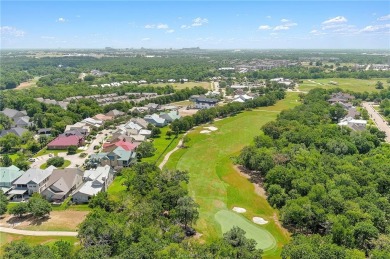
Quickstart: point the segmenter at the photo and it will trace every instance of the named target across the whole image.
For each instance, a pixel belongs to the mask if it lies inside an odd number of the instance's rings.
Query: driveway
[[[368,102],[363,102],[363,106],[368,112],[368,113],[378,128],[386,133],[386,136],[385,141],[389,143],[390,143],[390,127],[382,116],[372,107],[372,103]]]
[[[96,135],[96,139],[93,139],[91,143],[89,144],[88,145],[86,150],[82,151],[83,153],[87,153],[87,156],[83,158],[80,157],[80,154],[69,155],[68,156],[66,151],[58,153],[59,158],[60,157],[64,157],[65,160],[68,160],[72,163],[68,166],[71,167],[77,167],[83,165],[85,161],[88,157],[89,155],[94,154],[95,150],[92,148],[97,145],[101,145],[100,142],[103,142],[109,134],[110,130],[104,130],[100,133]],[[49,154],[46,154],[35,158],[35,162],[32,163],[30,167],[33,168],[40,168],[41,165],[45,163],[50,158]]]

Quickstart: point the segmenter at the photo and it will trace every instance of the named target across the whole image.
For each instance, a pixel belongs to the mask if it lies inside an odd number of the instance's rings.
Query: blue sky
[[[390,1],[210,1],[62,1],[1,1],[1,21],[0,19],[1,48],[102,48],[106,47],[125,48],[171,48],[198,47],[212,49],[250,49],[279,48],[287,49],[294,48],[372,48],[390,49]]]

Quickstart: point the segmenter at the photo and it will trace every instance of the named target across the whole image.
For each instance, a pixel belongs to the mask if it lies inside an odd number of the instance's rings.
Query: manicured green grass
[[[375,87],[376,81],[381,81],[385,87],[388,85],[385,78],[371,79],[367,80],[363,79],[345,78],[327,78],[325,79],[311,79],[303,80],[303,84],[299,84],[299,89],[302,91],[308,91],[315,88],[323,88],[325,89],[340,88],[344,90],[348,90],[356,92],[361,92],[368,91],[366,92],[379,91]],[[336,85],[330,84],[331,81],[339,83]]]
[[[253,142],[253,137],[259,134],[261,126],[270,121],[274,120],[281,110],[291,108],[297,105],[298,93],[288,93],[287,97],[273,106],[261,108],[241,113],[236,116],[217,121],[212,125],[219,129],[209,134],[199,134],[204,126],[199,126],[188,134],[191,139],[188,149],[181,149],[173,153],[165,167],[169,169],[189,170],[190,180],[188,186],[189,192],[200,206],[199,211],[200,217],[195,227],[199,232],[203,234],[202,239],[211,241],[215,237],[221,236],[226,227],[222,227],[214,216],[220,211],[231,210],[234,206],[246,208],[247,212],[244,216],[249,220],[254,216],[259,216],[270,222],[266,225],[258,226],[250,222],[254,227],[269,231],[275,239],[277,244],[274,248],[265,252],[265,258],[280,258],[281,246],[288,242],[289,237],[288,233],[277,225],[273,219],[278,213],[268,203],[265,198],[259,196],[255,193],[253,184],[235,171],[232,158],[238,155],[242,148]]]
[[[34,246],[37,245],[51,245],[55,243],[53,242],[59,241],[61,240],[70,242],[73,245],[77,245],[79,241],[76,237],[70,237],[48,236],[28,236],[12,234],[5,233],[1,233],[0,236],[0,259],[4,253],[3,248],[4,250],[4,245],[12,241],[25,241],[29,244]]]
[[[176,147],[180,139],[181,135],[180,133],[178,137],[172,136],[168,139],[166,136],[166,132],[170,130],[171,129],[167,126],[162,128],[161,127],[161,132],[160,137],[156,138],[153,139],[153,144],[156,149],[157,149],[154,155],[154,156],[142,159],[143,162],[156,163],[156,165],[160,165],[158,164],[163,160],[166,153],[167,153]]]
[[[19,156],[17,153],[14,154],[7,155],[10,157],[8,158],[11,158],[14,163]]]
[[[125,192],[126,188],[127,187],[123,185],[123,183],[125,180],[126,179],[122,176],[117,176],[108,188],[107,192],[112,199],[117,201],[121,199],[121,197]]]
[[[34,157],[36,157],[52,153],[53,154],[56,156],[57,156],[59,152],[60,153],[67,152],[66,148],[65,150],[49,150],[45,147],[46,148],[41,149],[39,152],[34,155]],[[81,150],[80,152],[82,152]]]
[[[58,168],[63,169],[67,167],[71,164],[71,161],[67,160],[64,160],[64,164],[60,167]],[[41,165],[40,168],[41,169],[46,169],[47,167],[47,163],[45,163]]]
[[[227,210],[220,210],[215,214],[215,218],[217,222],[221,225],[222,231],[223,233],[227,232],[235,226],[238,226],[246,232],[246,237],[253,239],[257,242],[257,248],[266,251],[271,249],[276,246],[276,242],[275,238],[271,234],[271,233],[264,229],[260,227],[255,225],[244,217],[235,212]]]

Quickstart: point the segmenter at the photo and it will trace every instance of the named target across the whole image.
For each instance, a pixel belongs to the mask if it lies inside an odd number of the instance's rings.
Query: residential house
[[[9,133],[12,133],[19,137],[20,137],[24,134],[23,133],[28,131],[27,129],[18,127],[14,127],[7,130],[2,130],[0,133],[0,137],[2,137]]]
[[[31,117],[27,116],[27,112],[24,110],[25,111],[20,111],[13,109],[5,108],[1,113],[13,120],[15,125],[18,127],[27,127],[32,126],[33,123],[30,122],[30,118]]]
[[[37,131],[38,135],[41,135],[50,136],[51,134],[52,129],[50,128],[42,128]]]
[[[52,174],[51,174],[47,183],[47,188],[42,192],[42,196],[46,199],[51,202],[61,202],[65,199],[75,190],[82,184],[83,176],[83,171],[78,168],[66,168],[62,169],[57,169],[53,170]]]
[[[118,147],[122,147],[124,150],[129,151],[135,151],[139,144],[140,143],[136,143],[128,142],[123,140],[119,140],[117,141],[108,143],[104,143],[103,146],[103,152],[110,152],[117,148]]]
[[[142,135],[129,135],[130,138],[131,136],[132,141],[135,142],[144,142],[146,140],[146,136]]]
[[[71,134],[65,133],[58,136],[58,137],[53,140],[47,145],[47,149],[66,149],[71,146],[75,146],[79,147],[83,145],[84,143],[84,136],[80,134],[81,135],[75,134]]]
[[[13,184],[24,172],[17,167],[13,165],[12,165],[8,167],[0,167],[0,190],[1,190],[5,193],[7,193],[11,188]]]
[[[150,103],[145,106],[146,107],[147,107],[150,113],[151,112],[156,112],[160,107],[160,105],[155,103]]]
[[[78,203],[86,203],[95,195],[102,191],[107,191],[108,187],[112,182],[114,177],[114,171],[110,166],[106,165],[104,166],[100,166],[95,169],[88,170],[84,172],[83,179],[84,183],[72,196],[73,202]]]
[[[103,122],[109,121],[113,119],[113,117],[112,116],[108,116],[104,114],[96,114],[93,118],[93,119],[102,121]]]
[[[244,95],[236,95],[232,98],[234,98],[232,102],[238,102],[242,103],[253,99],[253,97],[246,94],[242,94]]]
[[[112,110],[105,114],[106,116],[110,116],[110,117],[114,118],[125,115],[125,113],[121,111],[115,109],[113,110]]]
[[[89,135],[91,131],[91,127],[87,125],[85,124],[87,123],[78,122],[72,125],[67,125],[65,129],[65,132],[71,131],[75,130],[80,132],[81,133],[85,136],[87,136]]]
[[[25,198],[25,195],[31,195],[34,193],[42,193],[48,186],[48,182],[49,178],[53,171],[57,167],[51,166],[43,170],[36,168],[31,168],[21,175],[17,180],[13,182],[13,189],[7,193],[14,199],[21,199]]]
[[[81,121],[81,122],[85,123],[86,125],[96,128],[98,128],[104,125],[102,124],[105,123],[101,120],[98,120],[91,118],[87,118]]]
[[[347,117],[343,119],[337,124],[340,126],[346,126],[350,128],[355,131],[361,131],[365,130],[367,125],[367,121],[365,120],[361,120],[355,119],[351,117]]]
[[[179,119],[182,117],[180,116],[178,111],[169,111],[171,112],[160,113],[159,117],[164,119],[169,123],[170,123],[177,119]]]
[[[218,100],[217,99],[209,98],[202,96],[195,98],[195,108],[198,109],[208,109],[214,107],[215,107],[218,102]]]
[[[153,114],[151,115],[147,115],[144,117],[145,121],[147,121],[149,123],[153,124],[153,125],[158,127],[162,127],[166,125],[167,125],[167,121],[163,118],[159,117],[157,114]]]
[[[145,120],[142,118],[132,118],[131,121],[136,124],[137,124],[143,128],[146,129],[149,123]]]
[[[138,134],[146,137],[147,138],[151,136],[152,132],[151,130],[141,129]]]
[[[351,101],[355,99],[355,97],[349,94],[345,93],[337,92],[339,93],[334,93],[332,94],[330,99],[328,99],[328,102],[331,103],[346,103]]]
[[[127,151],[121,147],[117,147],[116,149],[108,153],[104,153],[92,154],[90,158],[90,164],[93,166],[101,165],[103,166],[108,165],[112,167],[127,167],[131,165],[137,161],[136,152],[131,151]]]

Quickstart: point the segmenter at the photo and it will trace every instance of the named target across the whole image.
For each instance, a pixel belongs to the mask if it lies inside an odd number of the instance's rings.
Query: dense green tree
[[[4,154],[1,159],[1,165],[4,167],[8,167],[12,165],[12,159],[7,155],[9,154]]]
[[[52,165],[56,167],[61,167],[64,163],[65,161],[63,157],[59,157],[58,156],[50,158],[49,158],[46,163],[48,167]]]
[[[153,156],[156,149],[153,145],[153,143],[149,142],[142,142],[137,148],[137,152],[140,156],[142,158],[150,157]]]
[[[19,202],[14,206],[10,208],[9,213],[16,216],[21,217],[25,214],[29,212],[29,208],[27,203],[23,202]]]
[[[8,200],[6,196],[3,192],[4,191],[0,190],[0,216],[6,213],[7,210]]]
[[[29,200],[27,204],[28,204],[29,212],[35,217],[43,217],[49,214],[52,209],[52,208],[49,202],[44,199],[38,194],[34,194]]]
[[[198,213],[197,209],[200,205],[196,204],[192,198],[188,196],[180,197],[177,201],[177,206],[174,213],[175,217],[180,223],[184,225],[185,228],[193,223],[197,220],[199,216],[199,211]]]

